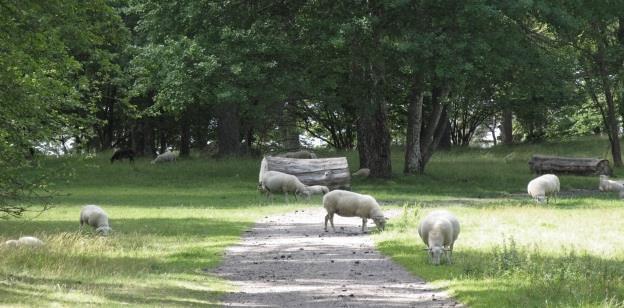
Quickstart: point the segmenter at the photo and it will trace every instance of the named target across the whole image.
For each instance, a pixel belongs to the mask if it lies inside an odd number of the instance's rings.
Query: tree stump
[[[547,173],[562,174],[589,175],[611,175],[612,171],[608,160],[596,158],[585,158],[565,157],[538,155],[533,155],[528,163],[531,171],[537,174],[543,174]]]
[[[267,171],[276,171],[294,175],[305,185],[322,185],[327,186],[330,190],[337,189],[350,189],[351,175],[346,157],[325,158],[315,159],[302,159],[266,156],[262,161],[259,176],[259,182],[261,181],[263,173]]]

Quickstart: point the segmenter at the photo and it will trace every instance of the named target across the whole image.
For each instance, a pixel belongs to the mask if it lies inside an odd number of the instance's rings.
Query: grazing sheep
[[[314,185],[310,186],[306,186],[305,194],[308,199],[309,199],[311,195],[320,194],[320,195],[324,195],[328,193],[329,192],[329,188],[327,186],[319,185]]]
[[[432,212],[425,217],[419,224],[418,231],[420,237],[426,245],[430,261],[435,265],[439,265],[442,254],[444,254],[448,264],[451,264],[452,253],[454,244],[460,231],[460,226],[456,217],[451,212],[441,210]]]
[[[384,231],[386,220],[377,201],[372,196],[341,190],[334,190],[327,193],[323,198],[323,205],[327,212],[324,223],[325,225],[325,230],[327,233],[327,222],[330,221],[332,229],[335,233],[335,229],[333,219],[335,214],[345,217],[358,217],[362,218],[362,232],[365,232],[366,225],[369,218],[374,221],[378,229]]]
[[[599,190],[603,192],[615,191],[623,193],[624,189],[624,185],[616,181],[610,180],[609,180],[607,175],[600,175],[599,184]]]
[[[104,210],[100,207],[96,205],[87,205],[82,208],[80,215],[80,228],[82,229],[83,225],[87,224],[95,228],[95,232],[104,236],[107,236],[112,230],[109,225],[108,216]]]
[[[39,239],[35,237],[29,236],[23,236],[25,237],[21,237],[17,240],[7,240],[4,244],[3,246],[13,248],[22,247],[26,247],[33,248],[42,247],[45,243]]]
[[[555,198],[560,189],[560,183],[559,179],[556,175],[552,174],[545,174],[532,180],[528,183],[527,190],[529,195],[539,203],[543,202],[545,199],[547,204],[549,200],[549,196],[554,196]]]
[[[179,153],[176,151],[167,151],[159,155],[153,160],[152,159],[151,164],[161,163],[166,162],[175,162],[177,158]]]
[[[318,157],[315,153],[304,150],[300,150],[302,151],[290,152],[283,153],[276,155],[279,157],[289,158],[308,159],[315,159]]]
[[[262,179],[260,185],[262,190],[266,192],[267,196],[272,198],[272,193],[284,193],[286,202],[288,202],[288,194],[292,192],[297,200],[297,195],[302,195],[307,196],[310,194],[305,185],[301,183],[296,176],[276,171],[267,171],[262,174]]]
[[[135,154],[133,150],[131,149],[119,149],[121,150],[116,150],[110,160],[111,164],[116,160],[122,161],[124,158],[128,158],[130,162],[134,162],[134,158]]]
[[[368,168],[361,168],[352,174],[352,176],[359,177],[367,178],[370,174],[370,169]]]

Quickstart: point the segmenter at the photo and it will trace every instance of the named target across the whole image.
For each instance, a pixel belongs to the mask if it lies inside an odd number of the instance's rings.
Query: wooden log
[[[322,185],[327,186],[331,189],[350,189],[351,175],[346,157],[325,158],[315,159],[301,159],[267,156],[263,158],[259,175],[260,180],[264,171],[277,171],[294,175],[305,185]]]
[[[607,175],[611,175],[612,171],[608,160],[596,158],[587,158],[565,157],[538,155],[533,155],[528,163],[531,171],[537,174],[543,174],[547,173],[562,174],[589,175],[599,175],[603,174]]]

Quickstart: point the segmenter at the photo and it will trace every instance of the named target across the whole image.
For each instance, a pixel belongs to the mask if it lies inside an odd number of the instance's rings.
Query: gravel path
[[[223,306],[232,307],[453,307],[461,305],[442,291],[411,275],[404,269],[376,251],[370,236],[360,233],[361,219],[335,216],[337,233],[323,231],[322,222],[325,213],[322,208],[300,210],[281,215],[268,217],[258,222],[252,230],[247,231],[240,244],[227,249],[223,264],[215,270],[218,276],[231,281],[238,288],[237,292],[227,294],[222,300]]]

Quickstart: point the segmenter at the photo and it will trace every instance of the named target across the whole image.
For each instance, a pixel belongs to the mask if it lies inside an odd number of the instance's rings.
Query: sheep
[[[267,171],[262,173],[262,179],[260,184],[260,188],[265,191],[268,197],[272,197],[272,193],[284,193],[286,202],[288,202],[288,194],[292,192],[295,196],[295,199],[297,199],[297,195],[303,195],[308,196],[310,193],[307,188],[296,176],[276,171]]]
[[[111,164],[116,160],[122,161],[124,158],[128,158],[130,162],[134,162],[134,158],[135,154],[133,150],[131,149],[118,149],[120,150],[116,150],[110,160]]]
[[[334,213],[344,217],[358,217],[362,218],[362,231],[364,234],[368,218],[373,219],[378,229],[384,231],[386,220],[377,201],[371,195],[365,195],[343,190],[334,190],[327,193],[323,198],[323,205],[327,212],[324,223],[326,233],[327,231],[327,225],[329,219],[332,228],[335,233],[334,221],[333,223]]]
[[[427,247],[424,249],[428,251],[429,259],[434,265],[439,265],[442,254],[444,254],[447,260],[447,264],[451,264],[452,255],[454,244],[458,237],[460,230],[459,222],[453,214],[447,211],[441,210],[430,212],[419,224],[418,231],[419,235]]]
[[[283,153],[276,155],[279,157],[290,158],[309,159],[315,159],[318,157],[315,153],[304,150],[300,150],[302,151],[290,152]]]
[[[108,216],[104,210],[100,207],[96,205],[87,205],[82,208],[80,215],[80,229],[84,228],[83,227],[85,223],[95,228],[95,232],[104,236],[107,236],[112,230],[109,224]]]
[[[167,151],[159,155],[153,160],[152,159],[151,164],[153,164],[165,162],[175,162],[178,156],[178,155],[177,151]]]
[[[352,174],[352,176],[359,177],[367,178],[370,174],[370,169],[368,168],[361,168]]]
[[[542,201],[546,200],[547,205],[549,200],[549,196],[554,196],[555,198],[560,189],[560,183],[559,179],[556,175],[552,174],[545,174],[532,180],[528,183],[527,188],[528,194],[539,203],[544,202]]]
[[[603,192],[616,191],[622,193],[624,190],[624,185],[621,183],[611,180],[609,180],[607,175],[600,175],[599,184],[599,190]]]
[[[324,195],[328,193],[329,192],[329,188],[327,186],[319,185],[313,185],[311,186],[306,186],[306,191],[305,189],[304,193],[308,199],[309,199],[311,195],[319,194]]]
[[[29,236],[24,236],[22,237],[21,237],[17,240],[8,240],[5,242],[3,246],[13,248],[22,247],[26,247],[33,248],[42,247],[45,243],[39,239],[35,237]]]

